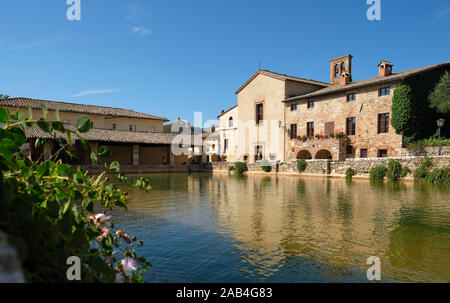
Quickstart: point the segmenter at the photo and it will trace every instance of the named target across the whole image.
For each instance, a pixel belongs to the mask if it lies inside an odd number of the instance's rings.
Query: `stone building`
[[[97,106],[23,98],[11,98],[4,100],[0,100],[0,106],[6,109],[11,113],[19,112],[28,118],[28,106],[33,110],[33,119],[39,120],[44,116],[40,105],[44,105],[48,110],[47,121],[56,121],[55,111],[59,111],[60,120],[64,123],[66,128],[75,130],[75,122],[83,115],[90,118],[92,126],[90,131],[81,135],[91,144],[88,150],[83,149],[79,141],[76,141],[71,150],[77,157],[72,159],[65,154],[60,155],[66,163],[76,165],[91,166],[95,167],[90,158],[90,153],[97,150],[99,146],[107,146],[113,154],[107,162],[118,161],[125,170],[132,170],[147,168],[149,172],[165,167],[187,164],[187,159],[184,155],[174,156],[171,146],[174,139],[178,134],[163,132],[163,123],[169,121],[165,118],[125,109]],[[28,152],[33,159],[37,159],[42,156],[47,159],[58,148],[57,143],[52,141],[52,135],[44,132],[39,127],[35,126],[25,130],[29,141]],[[44,145],[36,150],[34,142],[39,138],[48,140]]]
[[[268,71],[259,71],[248,80],[236,93],[238,97],[238,104],[227,112],[223,112],[219,117],[221,125],[226,125],[230,112],[238,123],[232,134],[221,132],[221,145],[230,136],[237,137],[236,148],[228,151],[227,160],[233,162],[238,160],[253,163],[264,159],[285,162],[301,158],[310,159],[324,159],[343,160],[347,158],[368,158],[401,156],[404,152],[402,134],[396,134],[390,123],[392,112],[392,100],[394,89],[407,79],[430,73],[441,73],[450,67],[450,62],[394,73],[393,64],[384,60],[374,67],[374,73],[378,68],[378,77],[352,82],[352,55],[347,55],[330,60],[330,82],[328,83],[283,75]]]

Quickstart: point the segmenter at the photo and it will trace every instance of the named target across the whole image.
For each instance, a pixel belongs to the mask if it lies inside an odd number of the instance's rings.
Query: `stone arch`
[[[323,150],[320,150],[316,153],[315,158],[316,159],[332,159],[332,155],[331,152],[325,149],[321,149]]]
[[[302,150],[299,152],[298,153],[296,157],[298,159],[308,159],[306,160],[312,159],[312,156],[310,152],[306,150]]]

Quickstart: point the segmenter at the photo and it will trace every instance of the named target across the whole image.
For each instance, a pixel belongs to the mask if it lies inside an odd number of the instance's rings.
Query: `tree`
[[[10,97],[10,96],[2,94],[0,94],[0,100],[3,100],[11,98]]]
[[[429,97],[430,107],[436,110],[441,113],[450,113],[450,75],[447,70],[442,76],[440,80],[437,84],[432,92]]]

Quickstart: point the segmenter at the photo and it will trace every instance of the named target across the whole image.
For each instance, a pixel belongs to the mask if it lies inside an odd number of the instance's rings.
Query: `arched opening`
[[[335,74],[335,78],[338,78],[339,76],[339,66],[337,63],[335,66],[335,71],[334,69]]]
[[[229,127],[233,127],[233,119],[231,116],[229,119]]]
[[[305,159],[307,160],[312,159],[312,156],[310,152],[306,150],[303,150],[298,153],[296,158],[299,159]]]
[[[341,62],[341,68],[340,72],[341,74],[345,72],[346,72],[345,63],[344,61],[342,64]]]
[[[323,150],[325,149],[318,151],[316,154],[315,159],[332,159],[332,154],[327,150]]]

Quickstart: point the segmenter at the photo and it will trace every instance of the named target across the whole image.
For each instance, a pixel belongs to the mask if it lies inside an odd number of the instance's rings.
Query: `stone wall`
[[[379,158],[357,159],[348,159],[344,161],[320,160],[306,160],[307,164],[307,170],[302,174],[319,175],[340,176],[344,176],[347,169],[350,168],[354,169],[358,175],[367,176],[372,168],[379,165],[387,165],[390,159],[393,159],[401,163],[403,167],[408,167],[412,172],[419,167],[424,157],[394,157],[396,158]],[[281,163],[272,166],[272,172],[269,174],[298,174],[297,165],[297,161],[293,161],[289,162]],[[434,168],[450,168],[450,155],[448,156],[433,156]],[[229,167],[234,165],[234,163],[211,163],[211,170],[214,172],[227,172]],[[248,172],[246,173],[264,173],[259,162],[251,164],[247,164]]]
[[[402,156],[437,156],[438,154],[438,147],[427,147],[416,150],[412,150],[404,149],[402,151]],[[441,147],[441,155],[446,156],[450,156],[450,146],[445,146]]]

